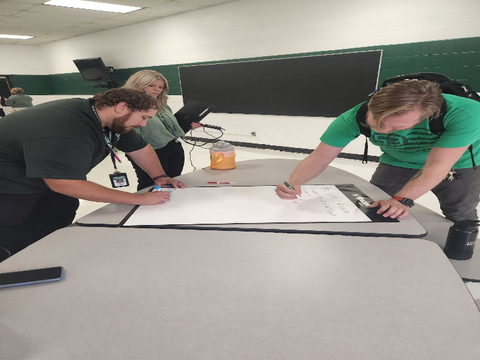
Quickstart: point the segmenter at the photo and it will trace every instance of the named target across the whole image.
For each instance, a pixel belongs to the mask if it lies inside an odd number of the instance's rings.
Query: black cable
[[[191,150],[189,152],[189,160],[191,165],[193,169],[193,171],[196,171],[196,168],[193,163],[192,158],[192,153],[195,147],[196,146],[192,146]]]
[[[219,140],[224,134],[222,130],[216,130],[221,132],[221,135],[217,137],[209,133],[203,127],[204,132],[208,135],[213,137],[213,139],[206,139],[204,143],[200,145],[197,144],[196,141],[193,143],[189,142],[184,139],[184,141],[188,144],[193,146],[202,147],[215,141]]]
[[[191,150],[189,152],[189,159],[190,163],[194,170],[195,172],[196,168],[193,163],[192,157],[192,153],[195,147],[198,147],[206,149],[204,146],[220,139],[224,134],[221,128],[215,129],[221,133],[219,136],[215,137],[214,135],[207,132],[205,127],[203,127],[203,131],[208,135],[214,138],[212,139],[207,139],[203,144],[199,145],[198,145],[196,140],[195,139],[193,143],[188,141],[184,139],[183,140],[185,143],[192,146]],[[193,138],[192,129],[189,132],[191,137]]]

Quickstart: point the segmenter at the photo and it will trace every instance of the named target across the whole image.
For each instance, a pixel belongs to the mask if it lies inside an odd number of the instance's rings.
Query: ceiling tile
[[[102,2],[107,2],[113,4],[130,6],[147,7],[151,7],[170,2],[174,1],[172,0],[102,0]]]
[[[13,2],[17,3],[22,4],[27,4],[31,6],[32,5],[39,5],[45,2],[47,0],[16,0]],[[9,1],[5,1],[6,2],[12,2],[11,0]],[[1,3],[5,2],[3,1],[1,1],[0,2]]]
[[[31,4],[19,1],[0,1],[0,9],[11,10],[17,10],[17,11],[30,9],[31,8],[35,6],[35,4]]]
[[[217,5],[234,1],[235,0],[177,0],[176,2],[180,3],[191,4],[195,4],[203,6],[210,6]]]
[[[100,11],[84,10],[42,5],[45,0],[0,0],[0,33],[6,33],[18,35],[28,35],[35,36],[34,40],[26,42],[21,40],[0,39],[0,44],[19,44],[36,45],[96,32],[181,13],[229,2],[243,0],[100,0],[104,2],[122,5],[140,6],[146,8],[137,11],[125,14],[112,13]]]
[[[0,15],[1,17],[10,16],[20,13],[18,12],[20,11],[8,9],[4,9],[0,8]]]

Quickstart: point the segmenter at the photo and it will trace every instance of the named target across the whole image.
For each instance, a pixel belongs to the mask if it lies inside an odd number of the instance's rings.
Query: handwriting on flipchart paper
[[[315,186],[302,186],[302,200],[296,199],[292,201],[298,204],[309,199],[317,199],[320,206],[331,216],[338,216],[339,212],[345,214],[350,214],[354,211],[359,211],[344,194],[334,185],[319,185]]]

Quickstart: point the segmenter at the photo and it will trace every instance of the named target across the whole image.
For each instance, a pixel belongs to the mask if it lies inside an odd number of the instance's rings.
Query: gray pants
[[[431,190],[439,200],[441,210],[445,217],[451,221],[462,220],[478,220],[476,208],[479,202],[480,186],[480,169],[469,168],[454,170],[460,177],[451,181],[447,180],[443,180],[435,187]],[[370,182],[384,191],[391,196],[394,196],[419,170],[391,166],[386,164],[380,163],[372,177]]]

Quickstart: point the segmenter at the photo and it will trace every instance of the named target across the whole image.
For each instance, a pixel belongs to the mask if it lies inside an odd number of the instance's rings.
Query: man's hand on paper
[[[402,204],[398,201],[394,199],[389,199],[383,200],[376,201],[370,205],[371,208],[379,207],[376,213],[379,214],[383,214],[383,217],[397,218],[400,219],[405,218],[409,213],[409,207]]]

